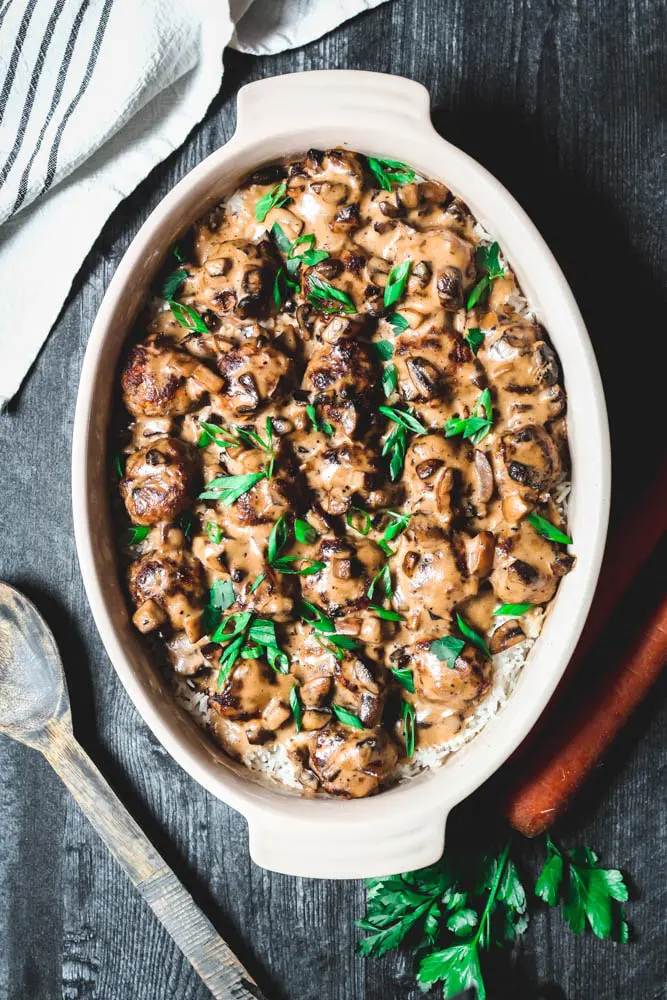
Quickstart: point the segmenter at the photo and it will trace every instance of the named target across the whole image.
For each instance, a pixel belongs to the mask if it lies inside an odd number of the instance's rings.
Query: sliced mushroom
[[[512,619],[505,622],[495,629],[489,643],[489,649],[493,655],[500,653],[525,640],[526,636],[524,631],[517,619]]]

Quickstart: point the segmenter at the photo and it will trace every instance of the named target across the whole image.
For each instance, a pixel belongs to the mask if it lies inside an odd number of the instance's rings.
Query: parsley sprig
[[[485,272],[479,282],[475,285],[467,299],[466,309],[470,310],[480,301],[490,287],[492,281],[504,276],[505,272],[499,262],[499,254],[500,248],[499,243],[495,242],[489,246],[480,246],[476,253],[476,261],[479,269]]]
[[[528,515],[526,519],[534,528],[538,533],[549,540],[563,544],[572,544],[572,539],[555,526],[550,522],[533,512]]]
[[[351,314],[357,311],[354,302],[348,294],[320,278],[315,274],[309,273],[307,277],[308,293],[308,299],[320,311],[326,313],[340,313]],[[339,305],[332,304],[339,303]]]
[[[279,645],[275,629],[275,623],[269,619],[255,618],[252,611],[241,611],[229,616],[221,622],[211,636],[213,642],[225,644],[221,655],[216,689],[221,690],[239,657],[247,659],[265,656],[269,664],[276,672],[285,674],[289,672],[289,658]]]
[[[471,416],[467,418],[450,418],[444,425],[445,438],[461,435],[463,439],[470,439],[473,444],[478,445],[489,432],[493,424],[493,412],[490,391],[487,387],[481,394]],[[486,416],[479,416],[480,409]]]
[[[331,437],[334,433],[334,427],[326,420],[318,417],[316,409],[313,405],[306,405],[306,412],[315,431],[323,433],[327,436]]]
[[[551,907],[561,902],[563,916],[574,934],[581,934],[588,924],[595,935],[600,938],[613,937],[623,943],[629,940],[629,931],[622,904],[628,900],[628,890],[622,874],[618,869],[603,869],[596,854],[587,846],[561,851],[546,833],[547,859],[535,886],[535,894]]]
[[[421,435],[428,434],[426,429],[410,410],[400,410],[396,407],[380,406],[378,411],[390,419],[396,425],[384,442],[381,453],[383,457],[389,455],[390,478],[395,482],[400,476],[403,468],[407,446],[407,439],[408,431]]]
[[[307,600],[302,600],[300,613],[303,621],[311,626],[316,634],[317,641],[323,648],[330,652],[340,661],[344,659],[345,654],[342,650],[353,651],[359,648],[359,642],[351,637],[337,632],[334,621],[323,613],[321,609]]]
[[[209,499],[223,502],[223,506],[230,506],[263,479],[268,478],[267,470],[265,469],[257,473],[216,477],[208,483],[206,489],[199,494],[199,499]]]
[[[368,912],[357,925],[368,934],[358,942],[357,951],[365,957],[379,957],[407,942],[419,957],[418,982],[424,988],[441,981],[445,1000],[456,997],[465,989],[474,989],[478,1000],[487,998],[482,956],[493,949],[508,946],[526,931],[529,921],[527,894],[511,852],[511,840],[499,852],[473,853],[467,841],[461,851],[450,846],[441,860],[430,867],[403,874],[366,880]],[[574,933],[580,933],[588,924],[599,937],[615,937],[622,942],[628,941],[628,929],[621,904],[627,900],[628,892],[621,871],[601,868],[594,852],[587,846],[561,851],[547,834],[547,859],[533,892],[551,907],[563,900],[563,914]]]
[[[255,209],[255,216],[258,222],[264,222],[272,208],[283,206],[289,199],[287,195],[287,184],[283,181],[273,187],[257,201]]]
[[[174,316],[178,323],[190,332],[209,333],[209,330],[199,313],[191,307],[172,299],[168,299],[168,304]]]
[[[410,271],[412,262],[409,257],[399,264],[391,268],[386,283],[384,293],[384,308],[390,308],[398,302],[403,296]]]
[[[414,180],[416,175],[414,170],[397,160],[368,157],[368,165],[378,182],[381,188],[388,191],[392,191],[392,184],[397,184],[410,183]]]
[[[267,546],[267,559],[273,569],[285,575],[312,575],[325,568],[325,562],[298,555],[285,556],[281,554],[290,539],[290,529],[287,515],[283,514],[274,525],[270,533]],[[306,522],[298,518],[294,525],[295,536],[298,540],[296,523],[300,524],[298,530],[301,540],[305,540],[306,536],[311,537],[308,529],[314,533],[314,529]]]

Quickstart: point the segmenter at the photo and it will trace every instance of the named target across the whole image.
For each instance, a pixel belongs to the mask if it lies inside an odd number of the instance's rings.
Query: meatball
[[[490,576],[491,585],[498,600],[503,603],[529,603],[536,604],[548,601],[554,596],[560,577],[569,571],[574,560],[536,532],[534,528],[524,520],[514,527],[499,534],[496,545],[493,570]]]
[[[545,428],[537,425],[527,425],[515,432],[503,435],[497,443],[493,453],[495,469],[495,477],[501,496],[517,493],[530,496],[543,491],[548,491],[560,478],[562,470],[558,448]]]
[[[216,363],[224,383],[215,399],[223,413],[234,420],[257,412],[269,402],[278,402],[282,399],[293,364],[287,356],[262,338],[255,338],[236,344],[218,337],[217,344],[219,351]]]
[[[439,526],[424,515],[413,515],[407,528],[399,537],[395,554],[390,563],[395,572],[395,597],[397,609],[406,609],[408,621],[418,621],[428,612],[431,617],[448,618],[454,606],[476,593],[478,588],[477,577],[466,575],[465,553],[456,545],[456,539],[448,539]]]
[[[298,506],[299,496],[291,463],[286,460],[275,463],[274,474],[270,477],[264,476],[232,504],[217,503],[217,519],[226,535],[236,536],[239,529],[259,525],[273,525],[283,513],[288,513]],[[268,454],[258,449],[235,450],[233,461],[229,454],[225,454],[226,467],[223,474],[244,475],[265,472]],[[204,492],[215,490],[209,483]]]
[[[431,650],[432,639],[422,639],[410,650],[411,656],[410,661],[417,695],[430,701],[445,702],[452,712],[461,712],[466,710],[470,702],[478,700],[488,685],[491,671],[490,661],[484,657],[482,653],[473,646],[466,644],[451,667]]]
[[[406,401],[418,405],[447,398],[456,401],[457,410],[466,405],[471,411],[477,401],[481,390],[486,383],[483,370],[464,341],[458,334],[432,327],[418,334],[408,330],[397,336],[394,351],[394,361],[397,370],[399,391]]]
[[[174,630],[185,630],[189,641],[196,641],[203,632],[201,617],[204,602],[205,586],[201,567],[188,550],[171,546],[166,550],[148,553],[131,564],[128,571],[128,586],[132,600],[137,609],[133,617],[134,625],[142,632],[151,631],[168,622]]]
[[[189,354],[176,348],[167,337],[154,333],[132,349],[122,373],[121,382],[124,403],[129,412],[136,417],[162,417],[183,415],[195,407],[207,391],[217,391],[222,385],[222,380]]]
[[[318,215],[322,222],[328,226],[332,234],[339,234],[342,238],[359,225],[359,205],[365,181],[364,167],[360,155],[347,150],[331,149],[324,151],[311,149],[301,162],[292,166],[287,183],[287,193],[291,197],[294,211],[307,219],[310,215],[314,195],[317,201]]]
[[[313,740],[310,751],[310,766],[319,779],[322,787],[327,792],[349,798],[363,797],[378,792],[381,783],[391,772],[400,757],[398,747],[385,731],[365,731],[353,730],[333,722],[318,731]]]
[[[272,244],[267,238],[256,242],[237,239],[212,244],[200,268],[190,269],[190,274],[183,287],[181,296],[187,303],[190,296],[200,310],[207,309],[218,316],[242,321],[266,316],[271,309],[273,301],[272,290],[279,262]]]
[[[381,570],[386,560],[382,551],[373,541],[364,539],[354,544],[347,540],[326,536],[305,554],[325,563],[325,567],[314,574],[302,577],[302,592],[305,599],[321,607],[329,613],[337,612],[346,613],[360,607],[364,607],[367,602],[366,594],[371,582]]]
[[[442,435],[430,434],[414,437],[407,451],[404,468],[403,481],[415,512],[432,515],[445,530],[450,527],[456,503],[460,496],[463,483],[463,475],[467,472],[468,466],[466,459],[469,448],[459,440],[445,439]]]
[[[196,477],[192,452],[189,446],[180,440],[172,438],[159,438],[148,448],[133,453],[127,460],[124,478],[120,482],[119,488],[130,518],[134,524],[149,525],[172,521],[192,503],[196,484]]]
[[[278,673],[262,660],[254,659],[239,659],[230,673],[221,692],[210,697],[209,701],[212,708],[220,715],[228,719],[243,721],[261,717],[264,728],[274,731],[291,718],[291,711],[289,707],[289,697],[293,682],[292,678],[287,675]]]
[[[369,344],[352,337],[343,337],[333,342],[324,345],[315,351],[309,362],[304,375],[303,388],[310,393],[312,403],[321,407],[326,419],[339,426],[350,436],[354,434],[361,415],[369,410],[378,399],[380,386],[380,373],[378,364]]]
[[[314,494],[319,504],[328,515],[343,515],[354,505],[367,507],[371,509],[387,504],[387,490],[382,488],[384,478],[376,455],[362,444],[347,442],[338,446],[326,445],[318,450],[311,451],[307,459],[300,467],[305,476],[307,485]]]

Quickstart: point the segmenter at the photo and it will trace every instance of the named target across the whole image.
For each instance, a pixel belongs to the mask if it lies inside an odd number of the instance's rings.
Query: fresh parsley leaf
[[[294,718],[296,731],[299,733],[302,727],[302,709],[297,685],[293,684],[290,692],[289,699],[290,707]]]
[[[223,611],[230,607],[235,601],[235,595],[232,583],[230,579],[224,580],[218,579],[213,582],[210,591],[210,603],[215,607]]]
[[[477,355],[479,349],[485,338],[484,332],[478,328],[470,328],[464,337],[464,339],[475,356]]]
[[[535,893],[551,907],[562,899],[564,916],[574,934],[582,933],[587,924],[598,938],[614,937],[625,942],[628,937],[627,925],[621,904],[627,901],[629,894],[622,874],[619,870],[602,868],[595,853],[587,846],[561,851],[547,833],[547,860],[535,886]]]
[[[393,329],[395,335],[398,335],[409,327],[409,321],[399,313],[395,312],[386,317]]]
[[[184,255],[178,243],[174,243],[172,247],[172,253],[177,262],[182,263],[185,259]]]
[[[285,575],[313,575],[325,568],[326,564],[322,561],[294,555],[292,556],[284,556],[277,559],[272,563],[274,569],[279,572]],[[294,564],[299,563],[299,568]]]
[[[499,244],[495,242],[490,246],[480,246],[476,253],[476,257],[478,268],[485,273],[478,283],[474,286],[467,300],[466,309],[470,310],[480,301],[490,286],[492,281],[505,275],[505,273],[499,262]]]
[[[217,477],[208,483],[205,490],[199,494],[199,499],[209,499],[221,501],[224,506],[229,506],[263,479],[268,478],[267,471],[243,475],[225,476]]]
[[[199,420],[199,426],[202,432],[197,443],[200,448],[206,446],[212,442],[222,449],[233,448],[241,448],[241,442],[232,438],[231,432],[227,431],[222,426]]]
[[[257,576],[250,589],[248,594],[254,594],[266,577],[266,573],[262,573]]]
[[[396,680],[404,689],[410,693],[415,693],[414,678],[412,670],[405,668],[396,668],[391,670],[391,672]]]
[[[457,659],[464,647],[465,641],[449,636],[445,636],[431,641],[429,649],[441,662],[445,662],[448,668],[453,669]]]
[[[329,257],[329,253],[322,249],[309,249],[302,254],[294,258],[301,261],[307,266],[313,266]]]
[[[184,327],[191,332],[209,333],[209,330],[202,318],[194,309],[188,306],[171,299],[168,303],[173,315],[180,325]]]
[[[188,276],[188,272],[184,268],[180,268],[173,271],[168,275],[163,284],[161,290],[161,297],[168,301],[173,300],[177,291]]]
[[[312,625],[315,630],[328,633],[335,633],[335,625],[332,619],[328,618],[317,606],[307,601],[302,600],[301,614],[302,620]]]
[[[363,724],[358,717],[343,707],[333,703],[332,708],[334,713],[340,722],[345,725],[362,730],[365,728]]]
[[[310,523],[305,520],[300,518],[296,518],[294,524],[294,531],[296,540],[301,543],[306,544],[310,544],[314,543],[318,536],[316,530]]]
[[[267,556],[269,563],[273,564],[276,559],[287,543],[289,536],[289,532],[286,517],[284,513],[273,526],[268,539],[267,550]]]
[[[327,420],[318,420],[317,412],[313,405],[306,405],[306,412],[315,431],[323,433],[328,436],[333,436],[334,432],[333,426]]]
[[[186,538],[189,538],[192,532],[195,522],[194,516],[191,512],[186,510],[179,515],[176,522],[183,532]]]
[[[309,290],[308,298],[321,312],[332,313],[342,311],[347,314],[357,312],[353,301],[347,293],[326,282],[315,274],[309,273],[307,279]],[[339,302],[341,306],[323,305],[323,303]]]
[[[367,590],[367,597],[372,600],[376,586],[381,585],[387,598],[390,599],[393,595],[393,589],[389,565],[385,564],[373,578]]]
[[[386,528],[381,539],[378,541],[378,545],[382,548],[386,555],[390,556],[394,553],[388,543],[393,540],[407,528],[410,520],[411,515],[398,513],[391,510],[387,510],[387,516],[392,518],[392,522]]]
[[[370,604],[369,609],[375,613],[379,618],[392,621],[401,621],[403,620],[401,615],[395,611],[386,609],[378,605]]]
[[[400,410],[397,408],[383,405],[378,407],[380,412],[394,422],[417,434],[423,435],[427,434],[427,430],[415,416],[408,410]]]
[[[368,164],[370,169],[376,178],[381,188],[388,191],[392,191],[392,183],[400,184],[405,183],[411,183],[414,179],[416,175],[414,170],[399,161],[368,157]]]
[[[205,530],[210,541],[214,544],[220,544],[223,537],[222,528],[216,523],[208,520],[205,524]]]
[[[495,609],[492,613],[493,616],[520,616],[524,614],[536,605],[529,603],[518,604],[506,603]]]
[[[381,361],[389,361],[393,355],[394,351],[393,344],[389,341],[385,340],[373,342],[371,343],[372,348]]]
[[[382,378],[382,386],[384,394],[387,399],[396,391],[398,383],[398,372],[396,367],[393,363],[384,367]]]
[[[362,508],[352,506],[346,515],[346,525],[351,528],[363,536],[367,536],[371,528],[372,522],[370,514]]]
[[[487,387],[481,394],[471,416],[467,418],[450,418],[444,425],[445,436],[449,437],[461,435],[465,439],[470,438],[473,444],[478,445],[489,432],[493,424],[493,412],[490,391]],[[480,410],[485,413],[484,417],[478,415]]]
[[[413,706],[410,702],[403,700],[402,707],[403,735],[404,735],[406,756],[409,759],[414,756],[415,746],[415,710]]]
[[[396,304],[403,296],[408,278],[412,261],[408,258],[392,268],[389,273],[385,287],[383,304],[385,308],[390,308]]]
[[[462,634],[468,639],[471,644],[475,646],[489,659],[491,659],[491,654],[487,644],[483,637],[473,630],[457,612],[456,617],[458,626]]]
[[[479,961],[478,947],[470,942],[429,953],[422,960],[417,977],[419,983],[425,987],[442,980],[444,997],[456,997],[472,987],[476,990],[477,1000],[486,1000],[486,993]]]
[[[211,641],[226,644],[220,657],[217,689],[221,690],[241,652],[252,617],[252,611],[236,613],[223,620],[212,635]],[[232,631],[228,632],[228,626],[232,624]]]
[[[281,207],[288,199],[286,195],[287,191],[287,184],[283,181],[272,188],[259,199],[255,207],[255,216],[258,222],[264,222],[271,209],[275,207]]]
[[[289,255],[292,244],[282,228],[278,222],[274,222],[270,232],[280,251],[286,255]]]
[[[114,458],[114,464],[115,470],[120,479],[124,477],[122,462],[120,453],[115,453]]]
[[[530,513],[527,517],[527,521],[532,525],[539,534],[551,541],[566,544],[571,544],[573,540],[548,521],[535,513]]]
[[[149,526],[132,526],[128,531],[127,545],[135,545],[144,540],[148,535],[150,530]]]

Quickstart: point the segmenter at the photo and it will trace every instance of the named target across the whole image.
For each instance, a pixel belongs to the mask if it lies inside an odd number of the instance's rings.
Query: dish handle
[[[294,113],[300,129],[307,131],[316,129],[323,124],[330,125],[340,119],[341,128],[360,115],[371,123],[376,115],[391,115],[394,126],[417,124],[430,124],[430,100],[428,91],[421,84],[403,77],[366,71],[327,70],[289,74],[265,79],[245,85],[238,93],[238,122],[236,136],[242,139],[263,139],[276,133],[276,124],[286,116]]]
[[[336,822],[328,823],[323,816],[316,822],[285,818],[284,812],[279,818],[260,813],[248,817],[250,854],[254,862],[261,867],[291,876],[333,879],[358,879],[401,873],[430,865],[440,858],[444,848],[447,813],[440,810],[423,814],[379,817],[361,827],[355,825],[353,837],[347,824]],[[339,809],[345,810],[346,803],[336,803]]]

